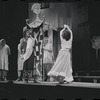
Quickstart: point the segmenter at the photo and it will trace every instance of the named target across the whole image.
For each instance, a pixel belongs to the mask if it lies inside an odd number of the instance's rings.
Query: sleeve
[[[71,40],[72,42],[73,36],[72,31],[69,26],[67,28],[71,35],[70,41]]]
[[[8,53],[11,54],[11,51],[9,45],[8,48]]]
[[[20,44],[18,44],[18,48],[17,48],[19,52],[20,50]]]
[[[73,39],[73,35],[71,29],[68,29],[69,33],[70,31],[71,36],[70,40],[72,41]]]
[[[62,32],[66,29],[63,28],[60,32],[60,39],[62,40],[63,39],[62,34]]]
[[[33,49],[33,44],[31,39],[29,38],[27,42],[27,45],[25,54],[23,56],[25,62],[27,59],[29,59],[30,55],[31,56]]]
[[[21,46],[22,45],[18,44],[18,48],[16,49],[18,49],[18,53],[21,54]]]
[[[6,44],[6,51],[8,55],[12,52],[10,52],[10,47]]]

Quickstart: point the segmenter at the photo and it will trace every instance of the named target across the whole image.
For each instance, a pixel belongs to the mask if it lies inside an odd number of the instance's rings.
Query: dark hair
[[[25,38],[26,36],[26,32],[29,30],[25,30],[23,33],[23,37]]]
[[[48,37],[48,31],[47,29],[44,33],[44,37]]]
[[[2,43],[5,43],[6,45],[6,40],[4,39],[2,39]]]
[[[66,29],[65,29],[62,34],[62,36],[67,42],[69,40],[71,36],[70,32]]]
[[[26,32],[24,30],[23,35],[24,38],[26,36]]]

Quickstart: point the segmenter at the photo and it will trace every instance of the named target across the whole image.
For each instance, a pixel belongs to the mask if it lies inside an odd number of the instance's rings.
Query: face
[[[48,39],[46,39],[48,38],[44,39],[44,44],[45,46],[48,42]]]
[[[2,46],[5,46],[6,42],[4,40],[2,43]]]
[[[33,13],[39,14],[40,12],[40,4],[35,4],[33,9]]]
[[[29,36],[31,35],[32,31],[32,29],[28,29],[26,32],[26,35]]]
[[[30,33],[28,29],[26,32],[26,36],[30,36]]]

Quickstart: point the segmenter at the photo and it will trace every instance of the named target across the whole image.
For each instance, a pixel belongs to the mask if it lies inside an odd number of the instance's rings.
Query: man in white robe
[[[44,49],[43,56],[43,80],[46,81],[50,81],[50,77],[46,74],[51,70],[54,60],[53,55],[53,49],[52,44],[49,40],[48,42],[48,37],[46,37],[44,38],[44,42],[43,51]]]
[[[1,39],[0,42],[0,72],[1,78],[0,79],[4,81],[7,80],[7,71],[9,70],[8,66],[9,62],[8,57],[10,53],[10,48],[6,43],[5,39]]]

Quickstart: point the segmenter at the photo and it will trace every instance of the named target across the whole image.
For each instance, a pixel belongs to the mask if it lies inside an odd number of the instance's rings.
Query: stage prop
[[[96,57],[98,61],[98,51],[100,47],[100,36],[95,37],[95,35],[91,41],[92,42],[92,46],[96,51]]]

